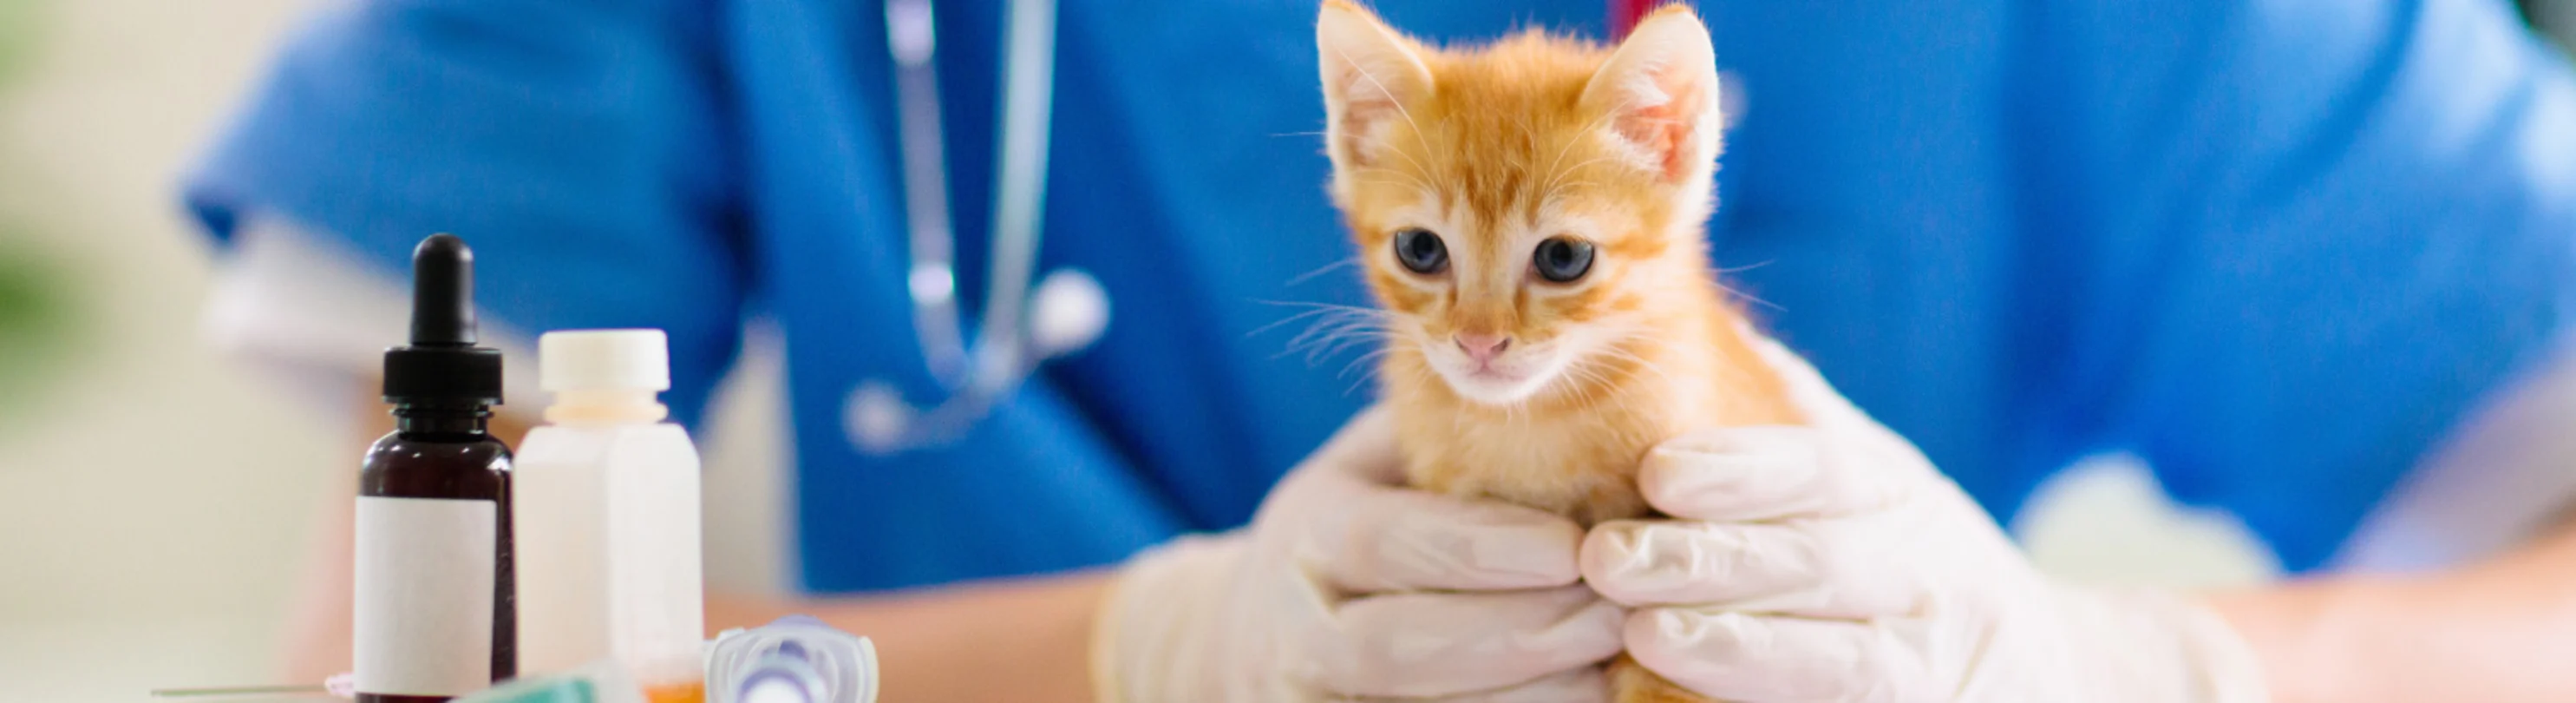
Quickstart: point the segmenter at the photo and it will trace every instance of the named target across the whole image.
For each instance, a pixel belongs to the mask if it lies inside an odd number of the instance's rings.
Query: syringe
[[[347,699],[354,698],[354,681],[351,674],[345,672],[328,677],[321,685],[279,685],[156,689],[149,693],[154,698],[193,698],[259,696],[292,697],[332,697]]]
[[[875,703],[878,693],[878,664],[873,644],[868,639],[842,632],[808,616],[789,616],[757,628],[726,630],[708,645],[704,656],[706,703]],[[159,689],[150,692],[155,698],[200,698],[262,696],[285,698],[353,698],[355,686],[351,673],[330,676],[322,685],[280,685]],[[597,670],[571,673],[618,680],[618,688],[631,689],[635,684],[622,678],[623,671],[604,665]]]

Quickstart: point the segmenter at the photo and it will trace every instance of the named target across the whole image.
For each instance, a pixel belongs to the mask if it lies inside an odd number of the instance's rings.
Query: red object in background
[[[1609,22],[1611,40],[1615,42],[1625,38],[1646,13],[1664,4],[1676,4],[1669,0],[1608,0]]]

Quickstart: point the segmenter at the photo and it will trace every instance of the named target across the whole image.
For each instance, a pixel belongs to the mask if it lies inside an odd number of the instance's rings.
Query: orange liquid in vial
[[[704,686],[702,681],[688,681],[656,685],[647,687],[644,692],[647,703],[704,703]]]

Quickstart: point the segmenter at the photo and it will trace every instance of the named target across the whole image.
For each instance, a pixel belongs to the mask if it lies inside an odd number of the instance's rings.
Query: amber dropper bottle
[[[356,511],[353,679],[358,703],[436,703],[485,689],[516,674],[516,624],[511,525],[511,451],[486,429],[491,407],[502,401],[502,358],[497,350],[477,346],[471,253],[461,239],[440,233],[427,239],[414,252],[414,295],[410,345],[388,350],[384,357],[384,398],[392,404],[397,429],[374,444],[362,465]]]

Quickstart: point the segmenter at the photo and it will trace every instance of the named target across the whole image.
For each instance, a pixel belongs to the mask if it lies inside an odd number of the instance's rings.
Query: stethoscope
[[[955,440],[1016,390],[1043,361],[1084,348],[1098,339],[1108,323],[1109,300],[1097,280],[1077,269],[1060,269],[1037,281],[1034,271],[1040,244],[1040,215],[1048,150],[1055,17],[1053,0],[1012,0],[1007,18],[1002,129],[986,310],[973,345],[966,344],[956,294],[953,238],[945,182],[944,148],[934,65],[934,22],[929,0],[889,0],[885,7],[888,41],[895,67],[910,252],[906,284],[921,352],[930,372],[949,396],[926,409],[905,399],[895,385],[880,378],[863,382],[845,402],[844,425],[855,447],[872,454],[888,454]]]
[[[930,0],[887,0],[885,11],[889,49],[895,65],[910,253],[906,284],[922,358],[949,396],[926,409],[907,400],[894,384],[879,378],[864,381],[844,405],[844,426],[853,444],[864,453],[889,454],[956,440],[1009,396],[1045,361],[1087,347],[1099,338],[1109,322],[1109,298],[1096,280],[1078,269],[1060,269],[1037,279],[1034,271],[1040,243],[1040,216],[1048,151],[1056,6],[1053,0],[1012,0],[1006,22],[1003,117],[986,312],[973,345],[966,344],[956,294],[953,236],[946,190],[945,156],[934,65],[934,23]],[[1623,35],[1657,0],[1609,0],[1613,37]]]

